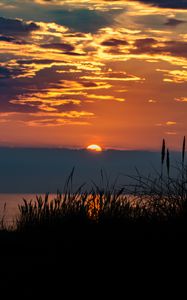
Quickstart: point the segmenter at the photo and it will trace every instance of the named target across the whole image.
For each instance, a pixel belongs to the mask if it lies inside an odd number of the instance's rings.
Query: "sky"
[[[104,148],[158,150],[160,146],[162,139],[166,139],[171,148],[178,149],[181,145],[182,137],[186,134],[187,120],[187,0],[145,0],[139,1],[119,0],[70,0],[66,1],[56,0],[5,0],[0,0],[0,146],[29,147],[55,147],[84,148],[90,144],[99,144]]]

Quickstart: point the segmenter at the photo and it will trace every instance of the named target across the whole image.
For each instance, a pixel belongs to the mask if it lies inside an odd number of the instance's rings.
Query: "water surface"
[[[36,194],[21,194],[23,193],[15,194],[2,194],[1,192],[0,197],[0,221],[3,216],[5,221],[5,222],[10,225],[14,222],[16,218],[19,214],[19,210],[18,205],[22,204],[23,203],[23,199],[26,199],[27,201],[36,199]],[[52,198],[54,195],[55,194],[50,194],[48,199],[52,199]],[[38,194],[41,195],[43,198],[44,194],[43,194]]]

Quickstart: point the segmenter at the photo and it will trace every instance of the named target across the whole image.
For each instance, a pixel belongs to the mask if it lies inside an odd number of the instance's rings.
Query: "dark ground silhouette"
[[[165,144],[163,144],[161,160],[161,174],[156,178],[142,176],[138,173],[134,178],[136,184],[131,186],[134,196],[138,198],[138,205],[130,205],[125,193],[127,186],[117,191],[114,185],[112,189],[108,189],[108,180],[101,174],[103,186],[99,187],[95,184],[93,189],[87,193],[79,189],[77,193],[72,191],[72,185],[74,168],[66,181],[64,193],[58,193],[55,199],[51,203],[46,195],[44,199],[38,197],[35,202],[24,202],[20,209],[20,215],[17,221],[15,230],[10,231],[3,225],[0,231],[1,283],[2,287],[1,292],[5,292],[6,297],[10,294],[34,298],[40,295],[42,299],[50,295],[54,300],[58,297],[67,299],[74,298],[102,298],[111,297],[113,292],[113,299],[129,299],[146,297],[150,299],[168,297],[177,289],[177,299],[183,299],[180,294],[185,288],[187,260],[187,171],[184,161],[185,146],[183,143],[182,163],[177,177],[171,178],[169,151],[165,152]],[[143,201],[148,195],[148,202]],[[164,171],[166,161],[166,175]]]

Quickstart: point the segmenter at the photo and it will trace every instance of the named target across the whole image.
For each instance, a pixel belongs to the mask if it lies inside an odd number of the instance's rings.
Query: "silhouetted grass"
[[[73,187],[74,168],[66,182],[62,194],[58,191],[54,199],[50,200],[47,193],[45,197],[37,196],[35,200],[29,200],[23,199],[23,203],[19,207],[19,211],[14,228],[7,228],[4,217],[2,217],[0,235],[1,272],[3,279],[3,285],[8,287],[5,291],[13,290],[15,296],[15,289],[19,287],[19,296],[25,289],[26,295],[30,295],[31,290],[41,290],[42,296],[51,289],[53,297],[56,290],[61,295],[67,287],[67,296],[73,290],[77,293],[76,283],[80,289],[82,296],[83,285],[95,288],[99,282],[103,285],[103,279],[107,279],[107,284],[103,287],[109,289],[108,278],[112,279],[110,285],[113,286],[113,281],[117,273],[122,280],[122,287],[130,279],[134,286],[134,278],[139,281],[142,276],[143,280],[142,287],[148,282],[142,275],[145,270],[155,287],[167,263],[168,275],[175,265],[183,265],[186,260],[187,216],[187,168],[185,162],[185,138],[184,140],[181,161],[176,165],[177,175],[173,178],[170,153],[165,146],[164,140],[161,156],[161,168],[151,176],[144,176],[137,170],[136,175],[132,177],[132,185],[118,187],[118,182],[110,183],[107,174],[101,171],[101,181],[98,185],[93,182],[93,188],[87,191],[84,183],[75,193]],[[158,274],[154,282],[152,276],[154,272]],[[167,277],[164,272],[163,285]],[[34,292],[34,297],[39,292]],[[114,266],[115,272],[111,271]]]
[[[167,149],[165,156],[165,142],[163,139],[163,143],[161,155],[161,175],[156,170],[154,174],[146,177],[144,176],[137,170],[137,176],[131,177],[134,181],[134,184],[129,185],[125,191],[129,193],[135,195],[139,198],[139,202],[145,203],[148,214],[150,218],[155,217],[169,219],[179,217],[179,219],[182,215],[187,214],[186,207],[187,209],[187,167],[184,160],[185,158],[185,137],[184,137],[182,149],[182,158],[181,162],[178,162],[175,166],[171,166],[169,149]],[[175,169],[175,176],[171,177],[170,175],[171,171],[171,167]],[[166,171],[164,176],[164,166]]]
[[[5,202],[3,209],[3,210],[0,217],[0,230],[2,231],[6,231],[8,229],[5,221],[6,209],[6,204]]]
[[[93,237],[118,237],[123,238],[132,236],[143,235],[152,230],[152,234],[161,235],[164,227],[171,231],[168,233],[172,235],[173,228],[178,231],[185,230],[187,223],[187,167],[185,164],[185,149],[186,141],[184,136],[182,147],[182,152],[181,161],[175,166],[171,166],[170,152],[166,145],[165,140],[163,140],[161,154],[161,167],[160,171],[155,171],[153,175],[148,176],[144,176],[137,170],[135,175],[130,179],[134,182],[127,186],[117,187],[117,180],[112,184],[110,183],[107,175],[101,170],[101,183],[98,185],[93,182],[93,186],[91,190],[87,191],[84,184],[75,192],[73,192],[73,186],[74,168],[66,181],[62,194],[58,190],[55,199],[50,200],[47,193],[45,197],[37,196],[35,200],[29,200],[23,199],[23,204],[19,206],[19,214],[17,218],[14,231],[19,233],[28,232],[32,233],[37,232],[52,232],[64,238],[80,239],[90,237],[90,232]],[[177,175],[171,177],[171,168],[175,168]],[[1,228],[5,230],[4,218],[1,222]]]

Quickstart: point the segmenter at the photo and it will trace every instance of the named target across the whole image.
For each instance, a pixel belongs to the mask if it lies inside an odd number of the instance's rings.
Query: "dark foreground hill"
[[[110,187],[108,177],[101,171],[101,187],[94,183],[92,187],[88,192],[82,185],[76,192],[72,189],[73,183],[73,169],[65,184],[63,193],[58,192],[54,200],[50,201],[47,194],[43,200],[40,196],[33,202],[24,201],[20,208],[20,214],[13,230],[7,229],[2,220],[0,235],[1,278],[2,292],[6,292],[6,297],[11,293],[15,296],[35,298],[39,296],[43,299],[50,295],[51,299],[92,298],[112,298],[117,299],[150,298],[168,298],[177,288],[177,299],[182,299],[179,292],[184,292],[186,284],[187,246],[187,169],[184,163],[184,150],[181,165],[177,165],[176,175],[172,177],[169,152],[167,150],[167,155],[162,151],[161,171],[154,177],[142,175],[138,172],[133,178],[134,183],[118,187],[114,183]]]
[[[104,296],[110,297],[112,292],[116,299],[121,298],[121,294],[129,299],[127,295],[131,295],[131,299],[135,297],[149,296],[153,293],[159,295],[164,293],[163,289],[167,291],[167,296],[178,284],[178,279],[184,288],[184,285],[187,259],[186,256],[186,234],[179,237],[177,236],[168,238],[164,235],[155,238],[150,228],[141,236],[141,230],[139,226],[132,229],[127,228],[123,238],[119,238],[118,233],[114,229],[108,228],[106,236],[97,231],[98,236],[94,236],[92,228],[85,232],[86,236],[81,239],[74,237],[74,239],[69,238],[63,239],[63,231],[60,235],[53,232],[40,233],[42,232],[28,233],[5,233],[1,232],[0,238],[1,250],[1,293],[8,295],[28,297],[48,297],[59,298],[92,297]]]
[[[31,223],[22,216],[17,230],[13,231],[2,230],[0,234],[1,280],[1,293],[5,292],[6,296],[10,294],[26,297],[46,297],[50,295],[53,299],[66,299],[84,297],[110,297],[112,292],[116,300],[121,298],[121,294],[126,299],[131,299],[135,297],[149,296],[157,293],[163,295],[163,289],[167,290],[167,295],[176,287],[179,279],[181,285],[185,277],[187,258],[187,248],[186,244],[187,238],[187,222],[186,215],[165,220],[157,219],[141,218],[130,220],[128,216],[122,220],[116,214],[96,222],[82,216],[71,213],[63,222],[57,218],[53,220],[40,219],[40,223],[33,219]]]

